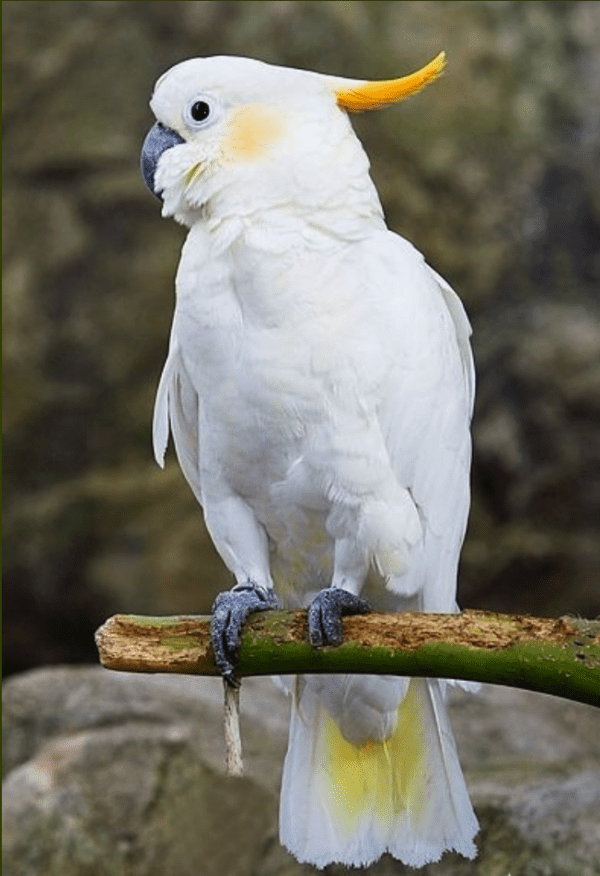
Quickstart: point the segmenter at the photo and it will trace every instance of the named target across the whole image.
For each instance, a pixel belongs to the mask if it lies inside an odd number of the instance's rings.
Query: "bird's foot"
[[[239,658],[241,632],[250,614],[280,607],[273,590],[262,588],[248,580],[247,583],[236,585],[230,590],[219,593],[214,602],[212,609],[210,636],[215,662],[224,680],[234,687],[238,687],[240,682],[234,671]]]
[[[336,646],[341,644],[343,640],[342,615],[365,614],[372,610],[368,602],[339,587],[330,587],[320,591],[311,603],[308,609],[309,640],[312,645],[317,647],[329,645]]]

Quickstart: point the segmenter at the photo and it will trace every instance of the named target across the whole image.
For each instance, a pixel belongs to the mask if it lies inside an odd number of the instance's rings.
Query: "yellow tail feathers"
[[[425,762],[426,750],[420,698],[422,694],[418,685],[411,682],[406,696],[398,708],[397,724],[391,736],[384,741],[366,740],[358,745],[353,745],[344,739],[333,719],[327,715],[325,719],[323,761],[323,792],[328,796],[332,809],[349,833],[357,829],[363,816],[386,823],[403,811],[410,813],[411,820],[418,821],[425,804],[425,789],[427,772]]]

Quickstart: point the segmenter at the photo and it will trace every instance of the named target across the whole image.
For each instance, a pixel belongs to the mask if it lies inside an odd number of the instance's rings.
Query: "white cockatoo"
[[[469,323],[458,297],[409,242],[388,230],[363,150],[347,114],[390,104],[420,89],[443,70],[443,53],[421,70],[397,80],[366,82],[276,66],[240,57],[197,58],[179,63],[159,78],[150,104],[157,121],[144,142],[141,170],[150,189],[162,199],[162,212],[189,227],[176,279],[177,296],[168,356],[158,389],[154,420],[154,451],[161,466],[171,431],[181,467],[203,510],[208,531],[237,584],[216,598],[211,639],[222,677],[234,684],[240,631],[250,612],[283,606],[309,606],[309,638],[316,647],[341,642],[341,614],[370,610],[359,594],[371,568],[378,583],[370,585],[372,606],[392,611],[455,612],[457,564],[469,506],[470,431],[474,386]],[[306,675],[286,680],[293,702],[280,805],[280,840],[302,863],[367,865],[387,852],[415,868],[439,859],[447,849],[474,858],[477,827],[446,712],[446,681],[360,675]]]

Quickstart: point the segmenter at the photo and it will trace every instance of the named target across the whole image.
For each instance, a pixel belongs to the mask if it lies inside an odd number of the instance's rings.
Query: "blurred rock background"
[[[355,118],[392,228],[409,238],[459,291],[472,318],[480,387],[474,429],[473,512],[462,565],[460,598],[463,606],[554,615],[569,611],[592,617],[600,611],[600,112],[600,4],[593,2],[130,2],[3,2],[4,138],[3,186],[4,378],[4,528],[5,672],[51,663],[96,661],[92,632],[110,613],[206,612],[216,591],[229,581],[203,530],[201,515],[171,455],[164,473],[153,462],[149,440],[153,397],[166,350],[173,303],[173,280],[185,231],[160,217],[159,206],[144,188],[138,169],[139,148],[152,119],[147,105],[155,78],[173,63],[193,55],[236,54],[353,77],[386,78],[409,72],[445,48],[449,58],[448,72],[434,87],[396,108]]]
[[[448,853],[441,861],[416,870],[386,856],[370,867],[355,869],[333,864],[323,870],[297,863],[277,842],[278,797],[282,762],[287,743],[288,703],[268,678],[251,678],[243,682],[241,698],[245,777],[234,780],[223,775],[222,688],[219,679],[169,675],[148,676],[87,667],[43,667],[10,677],[3,688],[3,871],[6,876],[351,876],[571,876],[598,876],[600,857],[600,753],[598,749],[598,712],[594,707],[515,689],[486,686],[478,697],[457,692],[450,711],[462,762],[481,829],[476,839],[480,856],[473,862]]]

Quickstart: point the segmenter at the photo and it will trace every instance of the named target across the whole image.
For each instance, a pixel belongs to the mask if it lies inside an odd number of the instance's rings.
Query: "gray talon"
[[[308,611],[309,642],[316,647],[330,645],[335,646],[341,644],[343,640],[342,615],[363,614],[369,613],[372,609],[368,602],[341,588],[331,587],[320,591],[310,605]]]
[[[210,639],[216,664],[223,678],[233,687],[239,687],[239,682],[235,673],[235,667],[238,661],[241,632],[250,614],[280,607],[273,591],[261,588],[249,581],[217,595],[212,608]]]

